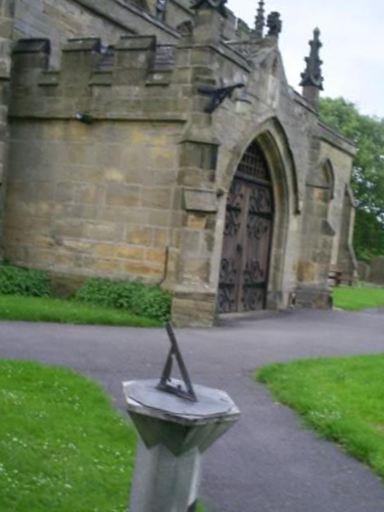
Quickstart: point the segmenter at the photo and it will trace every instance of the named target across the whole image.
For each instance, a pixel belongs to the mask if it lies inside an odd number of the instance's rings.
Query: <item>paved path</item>
[[[208,502],[216,503],[212,510],[219,512],[379,512],[384,510],[384,485],[368,468],[347,456],[334,444],[318,439],[314,433],[302,427],[300,421],[289,409],[274,402],[264,387],[251,381],[250,375],[255,368],[270,362],[317,356],[384,352],[384,314],[302,311],[256,320],[243,320],[212,329],[187,329],[177,333],[194,382],[226,389],[242,409],[243,415],[237,426],[218,442],[207,456],[202,491]],[[4,322],[0,324],[0,357],[32,359],[69,366],[100,380],[113,397],[117,406],[124,408],[120,383],[123,379],[147,378],[159,375],[168,346],[165,334],[159,330],[97,327],[82,327]]]

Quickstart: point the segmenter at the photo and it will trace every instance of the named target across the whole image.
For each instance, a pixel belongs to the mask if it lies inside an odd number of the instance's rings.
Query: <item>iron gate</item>
[[[219,312],[224,313],[256,310],[265,308],[267,295],[270,253],[273,228],[273,196],[271,180],[267,162],[258,144],[254,141],[246,151],[238,167],[229,192],[227,203],[222,257],[221,261],[218,306]]]

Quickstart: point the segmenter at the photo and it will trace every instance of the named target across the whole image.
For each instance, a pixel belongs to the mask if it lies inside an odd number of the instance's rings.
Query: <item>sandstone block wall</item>
[[[322,162],[328,161],[332,164],[333,184],[333,192],[329,207],[329,222],[335,233],[333,239],[331,259],[331,267],[337,268],[339,258],[343,258],[347,260],[351,260],[351,265],[356,265],[352,262],[355,258],[352,247],[352,229],[348,226],[343,225],[343,208],[350,206],[354,207],[351,191],[347,189],[350,183],[353,159],[355,154],[354,149],[351,153],[347,146],[343,152],[337,149],[332,143],[333,139],[336,136],[327,130],[328,140],[324,137],[322,142],[320,156]],[[345,215],[351,217],[351,207],[348,211],[344,211]],[[341,240],[343,234],[345,230],[345,240],[344,246]],[[338,136],[339,144],[343,144],[342,137]],[[347,201],[347,206],[344,205]]]
[[[105,44],[115,44],[119,39],[121,35],[130,34],[155,35],[163,44],[174,42],[178,39],[178,34],[173,27],[190,17],[188,10],[176,5],[172,12],[171,23],[167,26],[155,20],[152,16],[136,6],[134,2],[125,2],[109,0],[15,0],[14,39],[27,38],[46,38],[51,41],[52,49],[51,64],[58,66],[60,55],[60,48],[69,38],[90,37],[100,37]]]
[[[64,49],[60,74],[48,69],[49,45],[43,41],[22,42],[16,48],[14,64],[12,116],[12,153],[10,163],[5,238],[6,254],[15,263],[50,269],[63,274],[92,275],[132,278],[138,277],[155,282],[164,281],[167,260],[171,274],[178,268],[168,247],[178,246],[181,235],[178,227],[181,221],[184,194],[179,182],[179,166],[188,145],[182,142],[182,132],[190,99],[189,92],[175,70],[175,85],[171,81],[163,58],[157,71],[154,38],[137,37],[121,39],[114,55],[101,54],[98,39],[72,40]],[[92,124],[84,124],[75,118],[84,111],[93,119]],[[194,202],[194,190],[187,190],[184,195]],[[196,229],[196,220],[189,220],[189,229]]]
[[[6,175],[8,155],[8,141],[9,137],[8,120],[8,111],[10,92],[11,54],[13,30],[14,3],[13,0],[2,0],[0,3],[0,240],[2,239],[3,225],[3,212],[6,190]],[[0,257],[3,257],[2,247],[0,243]]]
[[[102,18],[73,0],[63,0],[59,2],[55,0],[16,0],[14,39],[27,38],[46,38],[51,41],[52,49],[52,65],[58,65],[60,53],[60,48],[68,38],[81,37],[85,34],[90,37],[102,37],[106,43],[113,44],[119,39],[120,35],[133,33],[132,29],[121,24],[114,23],[112,19]]]
[[[113,44],[117,43],[121,35],[135,34],[156,36],[159,42],[163,44],[175,44],[180,36],[176,29],[186,22],[194,23],[195,12],[191,10],[189,1],[169,0],[164,22],[156,19],[156,2],[152,0],[147,2],[123,0],[14,0],[15,4],[14,33],[13,37],[15,41],[21,38],[46,38],[51,41],[52,49],[51,63],[56,66],[59,64],[60,48],[69,38],[90,37],[100,37],[105,44]],[[249,28],[244,24],[240,23],[230,11],[225,24],[225,39],[243,39],[249,35]]]
[[[129,123],[101,122],[88,126],[75,121],[31,121],[13,121],[11,132],[11,154],[5,225],[5,255],[17,264],[48,269],[62,274],[93,275],[134,278],[138,276],[148,281],[159,282],[164,277],[167,246],[170,242],[171,233],[170,229],[172,210],[175,199],[174,185],[177,172],[177,149],[175,138],[178,129],[165,123],[154,124],[150,129]]]

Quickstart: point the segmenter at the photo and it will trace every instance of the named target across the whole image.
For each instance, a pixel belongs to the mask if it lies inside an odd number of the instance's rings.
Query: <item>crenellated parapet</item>
[[[13,57],[13,93],[11,114],[15,116],[60,117],[71,117],[84,110],[94,117],[113,118],[145,117],[148,113],[160,110],[179,115],[186,110],[187,97],[180,96],[180,87],[175,81],[175,47],[156,45],[156,38],[151,36],[124,37],[113,47],[104,47],[98,38],[70,39],[62,49],[60,70],[50,69],[50,44],[48,40],[20,40],[15,46]]]
[[[226,44],[199,40],[199,32],[197,28],[192,38],[184,38],[176,45],[158,45],[155,36],[123,36],[116,45],[105,47],[98,38],[70,39],[62,48],[60,69],[50,68],[50,42],[45,39],[25,39],[17,41],[13,53],[13,90],[11,108],[11,115],[16,117],[73,118],[80,112],[86,112],[94,118],[120,119],[163,118],[185,119],[189,112],[204,109],[208,100],[199,94],[199,87],[203,85],[216,86],[229,85],[241,75],[243,80],[250,72],[249,62],[243,56]]]

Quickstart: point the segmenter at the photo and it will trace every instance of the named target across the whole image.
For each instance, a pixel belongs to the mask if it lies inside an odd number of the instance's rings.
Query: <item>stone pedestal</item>
[[[238,420],[240,412],[234,403],[225,392],[201,386],[194,386],[198,402],[189,401],[156,389],[158,380],[129,381],[123,384],[129,414],[141,438],[138,450],[131,499],[130,512],[194,512],[197,503],[200,477],[202,454]],[[172,386],[183,385],[179,381],[172,379]]]

